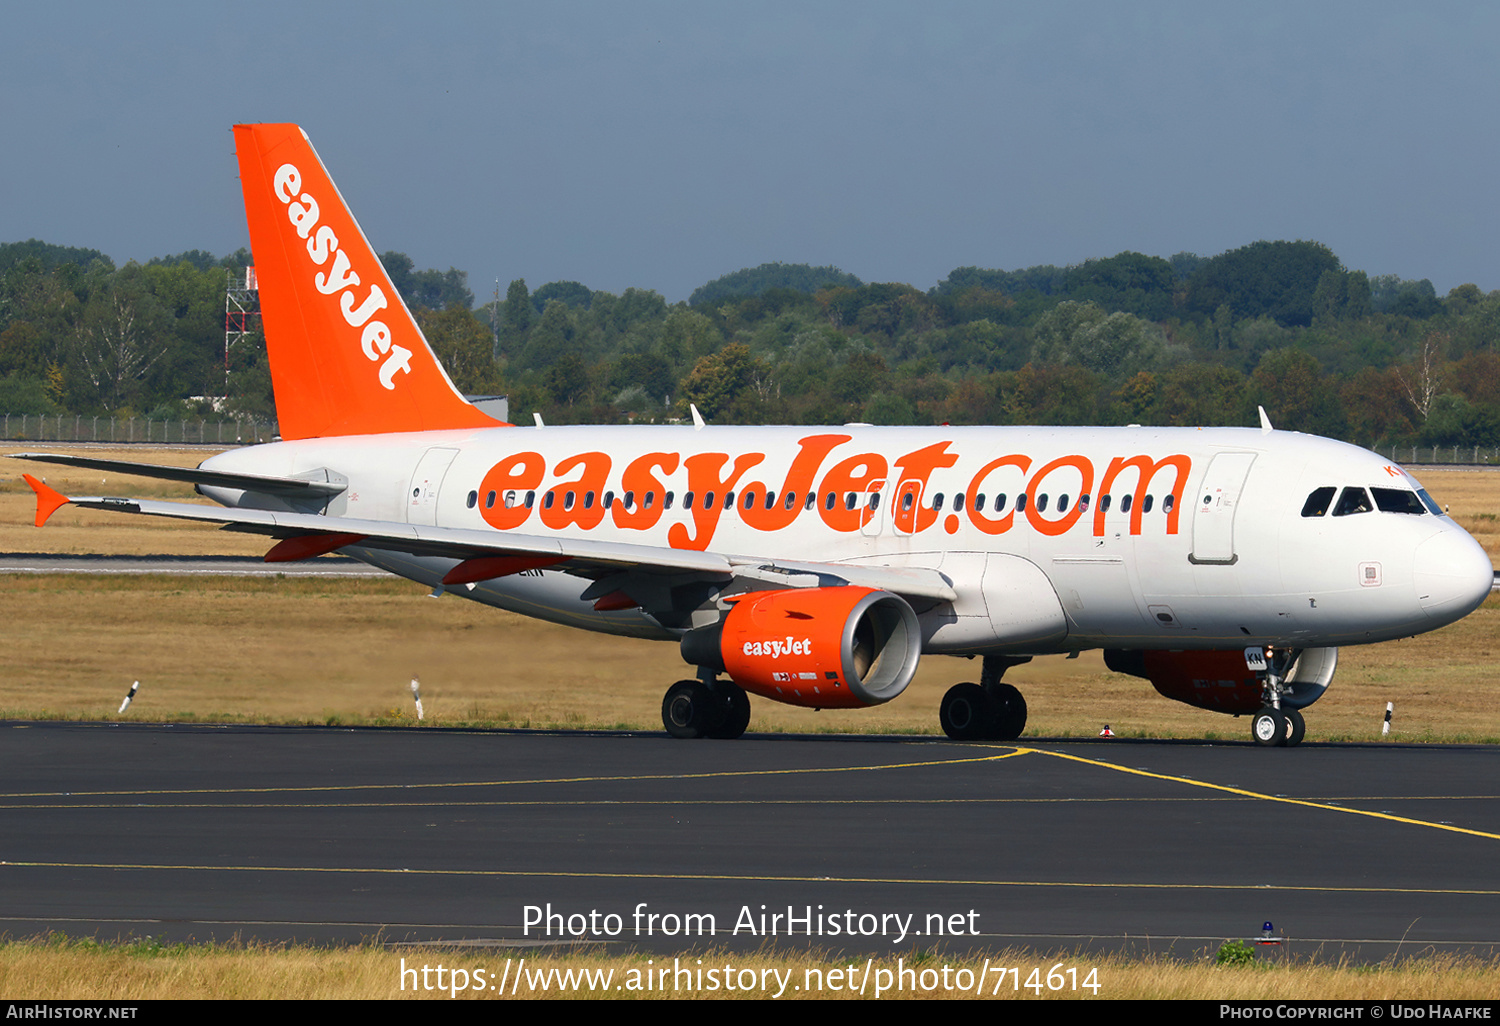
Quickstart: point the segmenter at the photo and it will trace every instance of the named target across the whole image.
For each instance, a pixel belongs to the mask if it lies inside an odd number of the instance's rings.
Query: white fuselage
[[[209,469],[285,477],[325,471],[347,478],[348,488],[327,510],[332,515],[539,536],[605,539],[670,549],[697,549],[767,562],[786,560],[934,569],[950,580],[957,600],[916,605],[927,652],[1032,654],[1096,648],[1238,648],[1256,643],[1305,648],[1379,641],[1421,633],[1463,617],[1488,595],[1493,573],[1488,556],[1468,534],[1429,503],[1415,507],[1419,486],[1401,468],[1372,452],[1314,436],[1250,429],[1074,428],[777,428],[588,426],[447,431],[308,439],[226,452],[203,464]],[[455,593],[550,620],[613,633],[670,638],[678,636],[638,609],[601,612],[581,596],[589,582],[556,571],[535,570],[487,581]],[[428,585],[437,584],[456,560],[392,555],[352,546],[347,552]],[[236,506],[242,493],[204,487],[204,494]],[[1317,514],[1319,489],[1334,490]]]

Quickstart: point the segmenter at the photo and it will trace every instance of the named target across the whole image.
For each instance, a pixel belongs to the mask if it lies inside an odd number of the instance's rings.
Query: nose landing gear
[[[1283,708],[1283,696],[1292,691],[1285,683],[1287,672],[1296,661],[1298,653],[1288,650],[1268,650],[1263,655],[1257,647],[1245,651],[1247,667],[1260,674],[1263,684],[1263,700],[1266,704],[1252,718],[1251,731],[1254,741],[1260,746],[1292,747],[1300,744],[1305,737],[1305,721],[1300,711],[1289,706]]]

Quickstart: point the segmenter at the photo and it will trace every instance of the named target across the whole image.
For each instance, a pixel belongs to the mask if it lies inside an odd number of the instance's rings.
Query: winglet
[[[56,510],[69,503],[70,499],[30,474],[23,474],[23,478],[36,494],[37,500],[36,527],[42,527]]]

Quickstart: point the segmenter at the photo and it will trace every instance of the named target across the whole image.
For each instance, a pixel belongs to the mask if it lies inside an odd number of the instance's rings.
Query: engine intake
[[[882,704],[898,696],[913,678],[921,652],[920,633],[915,614],[904,600],[892,593],[854,586],[752,592],[734,597],[732,610],[717,624],[691,631],[682,638],[681,649],[686,662],[725,672],[745,690],[783,703],[814,708],[846,708]]]

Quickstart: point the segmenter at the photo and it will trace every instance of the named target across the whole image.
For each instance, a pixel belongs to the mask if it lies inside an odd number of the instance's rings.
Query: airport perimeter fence
[[[34,441],[99,443],[104,444],[217,445],[229,446],[257,444],[275,440],[278,431],[276,422],[247,419],[203,419],[155,420],[145,417],[121,417],[74,415],[3,414],[2,437],[11,442]]]
[[[1466,465],[1495,466],[1500,465],[1500,447],[1472,446],[1423,446],[1380,444],[1371,450],[1384,455],[1389,455],[1393,461],[1407,466],[1420,465]]]

